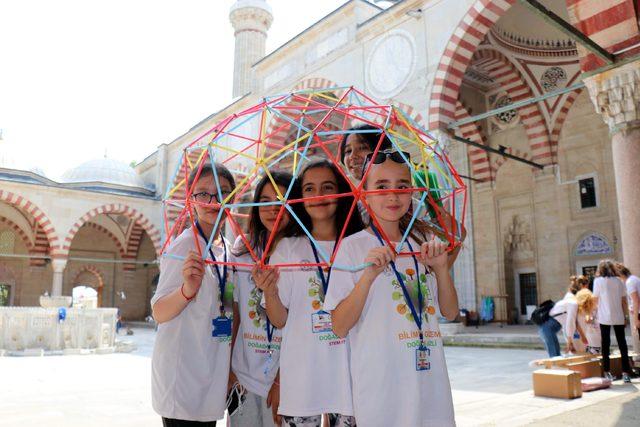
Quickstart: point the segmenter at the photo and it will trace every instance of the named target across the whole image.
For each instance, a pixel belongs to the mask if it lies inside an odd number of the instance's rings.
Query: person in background
[[[600,325],[602,343],[603,365],[604,374],[606,378],[613,379],[610,370],[610,346],[611,342],[610,335],[612,326],[614,331],[622,359],[623,380],[627,383],[631,381],[629,375],[631,371],[625,334],[625,315],[627,311],[626,285],[617,277],[618,274],[612,261],[604,260],[599,262],[594,283],[594,290],[593,294],[597,304],[597,315]]]
[[[591,291],[587,288],[579,290],[575,297],[578,304],[578,325],[580,325],[587,339],[587,344],[585,352],[591,354],[601,354],[601,341],[600,328],[597,319],[597,309],[595,300]]]
[[[625,283],[628,299],[629,316],[633,340],[633,346],[635,353],[640,354],[640,289],[640,278],[632,274],[630,270],[623,263],[616,263],[615,267],[618,272],[618,277]]]

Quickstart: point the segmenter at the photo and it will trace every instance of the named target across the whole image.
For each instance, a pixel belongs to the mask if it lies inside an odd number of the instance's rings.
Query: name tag
[[[212,337],[230,337],[232,330],[232,320],[226,317],[221,316],[212,320]]]
[[[430,370],[430,363],[428,359],[430,355],[430,349],[425,346],[421,346],[416,349],[416,371]]]
[[[325,311],[321,310],[312,314],[312,332],[317,333],[332,332],[332,325],[331,314]]]

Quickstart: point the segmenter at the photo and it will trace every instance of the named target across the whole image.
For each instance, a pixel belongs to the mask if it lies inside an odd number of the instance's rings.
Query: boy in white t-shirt
[[[215,164],[221,189],[215,187],[212,165],[206,164],[202,168],[198,181],[194,185],[195,172],[189,179],[189,188],[193,187],[190,195],[198,219],[191,227],[184,230],[169,246],[160,264],[160,276],[157,290],[151,301],[154,319],[159,323],[152,358],[152,404],[154,409],[162,418],[164,427],[180,427],[199,422],[208,427],[215,426],[216,421],[224,417],[230,365],[232,321],[232,295],[235,280],[230,267],[221,265],[207,266],[195,251],[198,246],[205,257],[220,262],[229,262],[228,245],[218,231],[208,254],[204,251],[212,234],[220,207],[217,200],[228,197],[235,185],[232,174],[223,165]]]

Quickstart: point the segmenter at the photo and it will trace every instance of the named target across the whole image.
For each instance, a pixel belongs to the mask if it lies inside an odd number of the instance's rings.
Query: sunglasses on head
[[[410,155],[408,152],[391,150],[384,150],[382,151],[378,151],[374,157],[373,152],[366,155],[365,160],[363,164],[363,174],[370,161],[374,164],[380,164],[385,162],[387,158],[397,163],[405,163],[405,159],[410,162]]]

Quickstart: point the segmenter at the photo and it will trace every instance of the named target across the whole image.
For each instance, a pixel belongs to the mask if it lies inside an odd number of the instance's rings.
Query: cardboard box
[[[574,363],[570,363],[566,365],[566,368],[579,373],[582,379],[596,377],[602,377],[603,372],[601,364],[599,360],[595,359],[596,360],[591,360]]]
[[[541,369],[533,372],[533,387],[535,396],[569,399],[577,398],[582,396],[582,390],[580,374],[574,371],[566,369]]]
[[[545,366],[546,369],[561,367],[565,367],[568,363],[576,363],[593,359],[593,355],[586,354],[584,355],[580,355],[565,357],[561,356],[540,360],[541,364]]]

